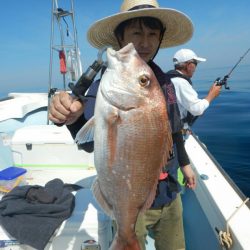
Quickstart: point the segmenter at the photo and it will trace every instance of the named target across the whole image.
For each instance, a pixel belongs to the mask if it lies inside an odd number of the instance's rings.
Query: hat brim
[[[105,18],[98,21],[93,24],[88,31],[88,40],[90,44],[97,48],[101,48],[105,46],[111,46],[115,49],[119,49],[119,45],[115,36],[114,33],[115,28],[122,22],[129,19],[139,17],[153,17],[159,19],[162,23],[166,29],[161,44],[160,48],[165,48],[180,45],[186,42],[192,37],[193,31],[193,25],[191,21],[188,16],[183,13],[173,9],[163,8],[145,8],[147,9],[134,10],[116,14]]]
[[[193,58],[198,62],[205,62],[207,60],[205,58],[197,57]]]

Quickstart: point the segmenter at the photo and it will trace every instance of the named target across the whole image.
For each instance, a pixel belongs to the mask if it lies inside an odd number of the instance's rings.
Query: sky
[[[11,0],[7,1],[1,0],[0,31],[0,97],[2,93],[24,91],[30,92],[39,91],[47,91],[49,78],[50,46],[51,18],[52,0]],[[199,65],[199,70],[200,74],[212,69],[221,68],[227,70],[234,65],[247,50],[250,46],[250,0],[212,0],[208,1],[196,0],[158,0],[161,7],[172,8],[180,11],[189,16],[193,23],[194,27],[194,34],[190,41],[180,46],[161,50],[155,59],[158,64],[166,71],[172,68],[172,58],[175,52],[181,48],[188,48],[194,50],[198,56],[205,57],[208,61]],[[119,12],[122,0],[96,0],[92,1],[80,0],[74,0],[75,12],[75,16],[78,38],[78,42],[81,53],[81,59],[84,71],[97,57],[98,50],[89,45],[86,36],[88,28],[97,20],[102,18]],[[52,73],[55,78],[55,85],[62,82],[62,77],[59,72],[59,66],[55,66]],[[58,6],[67,9],[70,0],[58,0]],[[250,66],[250,53],[241,61],[241,66]],[[58,56],[54,56],[54,63],[59,64]],[[250,80],[250,71],[247,77]]]

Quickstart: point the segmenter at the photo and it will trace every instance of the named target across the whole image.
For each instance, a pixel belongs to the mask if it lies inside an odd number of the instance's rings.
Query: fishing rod
[[[216,80],[215,79],[216,85],[220,86],[224,85],[225,89],[229,89],[227,90],[231,89],[227,86],[227,81],[231,74],[234,70],[239,64],[242,60],[247,54],[250,50],[250,47],[240,58],[238,61],[230,71],[228,74],[223,77],[223,78],[222,80],[219,76]]]
[[[85,94],[88,89],[92,83],[95,77],[98,73],[105,65],[105,61],[103,61],[102,57],[104,53],[107,49],[106,45],[105,47],[101,48],[98,53],[98,57],[91,66],[89,66],[87,70],[82,75],[76,83],[75,86],[71,81],[68,85],[69,87],[72,91],[72,93],[82,101],[86,101],[86,99]]]

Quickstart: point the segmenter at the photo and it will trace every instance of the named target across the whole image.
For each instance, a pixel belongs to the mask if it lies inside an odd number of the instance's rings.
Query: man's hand
[[[207,99],[207,100],[209,103],[215,99],[215,98],[219,96],[222,86],[217,85],[216,81],[211,87],[207,96],[205,99]]]
[[[195,190],[196,184],[196,176],[190,165],[186,165],[186,166],[180,168],[184,176],[185,182],[186,187],[187,187],[193,190],[194,188]]]
[[[57,94],[51,99],[49,111],[49,119],[53,122],[59,124],[71,125],[72,124],[83,114],[84,106],[81,102],[71,96],[66,92],[59,92],[61,93]]]

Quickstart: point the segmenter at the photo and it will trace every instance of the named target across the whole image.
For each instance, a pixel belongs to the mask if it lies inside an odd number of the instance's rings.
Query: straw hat
[[[93,24],[90,28],[88,32],[88,40],[93,46],[97,48],[101,48],[105,46],[111,46],[115,49],[119,49],[118,43],[114,33],[115,28],[122,22],[129,19],[137,17],[154,17],[160,20],[166,29],[160,47],[163,48],[175,46],[182,44],[186,42],[192,37],[193,31],[193,26],[191,21],[188,16],[181,12],[174,9],[164,8],[160,8],[157,0],[124,0],[119,13],[107,17],[99,20]]]

